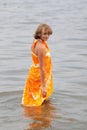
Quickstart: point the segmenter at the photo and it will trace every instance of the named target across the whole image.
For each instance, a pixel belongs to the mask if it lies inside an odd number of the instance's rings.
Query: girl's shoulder
[[[37,47],[41,47],[42,45],[42,40],[40,39],[34,39],[32,46],[35,48]]]
[[[32,45],[31,48],[32,52],[36,54],[37,55],[43,53],[45,56],[46,50],[46,49],[43,43],[42,44],[42,40],[37,39],[39,40],[34,40]]]

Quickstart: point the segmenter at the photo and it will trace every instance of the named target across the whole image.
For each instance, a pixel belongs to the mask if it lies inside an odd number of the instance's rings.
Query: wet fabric
[[[43,99],[41,86],[42,88],[41,84],[40,69],[38,57],[39,56],[35,55],[32,51],[32,64],[29,71],[26,81],[24,88],[24,90],[22,100],[22,105],[25,106],[40,106],[43,102],[45,100],[49,98],[53,92],[53,87],[52,72],[52,64],[51,60],[50,51],[48,46],[46,42],[44,41],[42,41],[42,44],[46,47],[47,51],[45,56],[44,58],[45,64],[44,68],[45,66],[45,79],[47,91],[47,96],[44,98]],[[37,41],[36,39],[33,43],[33,47],[35,47],[37,43]]]

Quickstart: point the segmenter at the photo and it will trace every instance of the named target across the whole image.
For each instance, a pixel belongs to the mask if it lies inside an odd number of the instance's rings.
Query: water
[[[68,1],[60,0],[49,0],[51,1],[41,0],[36,1],[34,0],[14,0],[16,1],[10,0],[0,0],[0,130],[60,130],[86,130],[87,126],[87,71],[86,73],[87,67],[87,13],[86,15],[87,9],[87,0],[66,0]],[[33,35],[36,28],[39,23],[46,23],[50,25],[53,29],[53,34],[48,41],[49,46],[51,50],[53,65],[54,92],[49,102],[45,103],[40,107],[29,109],[21,107],[21,100],[25,82],[28,71],[31,64],[31,60],[30,47],[33,39]]]

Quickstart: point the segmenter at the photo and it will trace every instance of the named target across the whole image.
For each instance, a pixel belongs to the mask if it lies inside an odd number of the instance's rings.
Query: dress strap
[[[35,56],[35,57],[39,57],[32,51],[31,50],[31,54]]]

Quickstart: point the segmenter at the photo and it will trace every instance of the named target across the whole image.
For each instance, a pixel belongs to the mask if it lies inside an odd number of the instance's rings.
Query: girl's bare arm
[[[41,43],[37,43],[37,45],[35,49],[36,49],[36,53],[37,53],[39,59],[40,69],[41,80],[42,86],[42,93],[43,97],[46,97],[46,89],[45,76],[45,72],[46,74],[45,69],[45,62],[44,58],[45,60],[45,55],[46,51],[45,46],[44,47]]]

